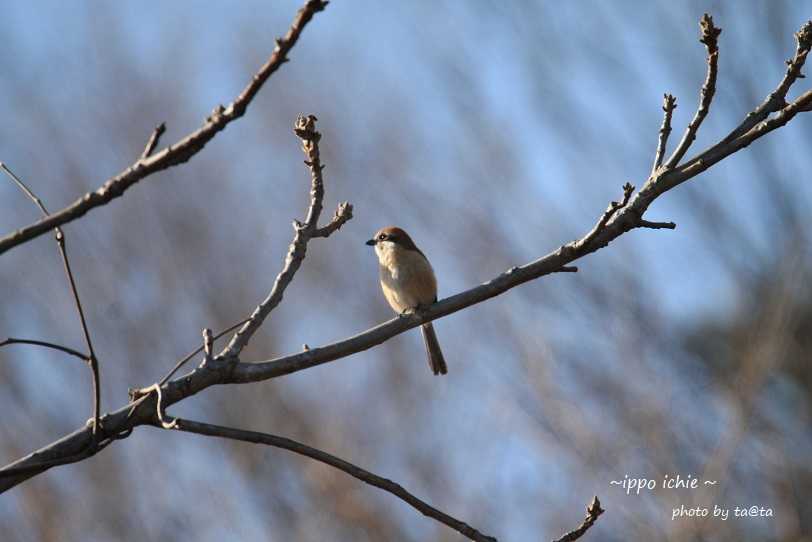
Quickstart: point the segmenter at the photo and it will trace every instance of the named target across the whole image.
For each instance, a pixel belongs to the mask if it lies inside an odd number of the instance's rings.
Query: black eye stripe
[[[385,240],[386,238],[386,234],[380,234],[378,237],[379,240]]]

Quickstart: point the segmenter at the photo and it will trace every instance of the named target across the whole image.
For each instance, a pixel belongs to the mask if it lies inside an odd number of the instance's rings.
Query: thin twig
[[[140,157],[141,160],[148,158],[153,152],[166,129],[164,121],[156,126],[147,142],[147,143]]]
[[[49,342],[30,339],[22,339],[10,337],[0,343],[0,348],[7,345],[20,344],[35,345],[60,351],[80,359],[85,363],[89,363],[89,356],[71,348]]]
[[[317,118],[313,115],[300,115],[294,123],[294,132],[302,140],[302,149],[306,158],[304,162],[310,170],[311,178],[310,203],[304,223],[293,221],[294,236],[287,253],[282,271],[278,274],[268,295],[255,309],[245,324],[233,337],[220,356],[235,359],[274,308],[282,301],[285,290],[293,279],[306,255],[308,242],[315,236],[326,237],[338,229],[341,225],[352,217],[352,206],[348,203],[342,203],[337,210],[331,223],[320,229],[318,223],[323,206],[324,191],[323,172],[324,167],[321,163],[319,145],[321,135],[316,129]]]
[[[57,241],[59,245],[63,263],[69,282],[77,311],[79,316],[84,338],[89,352],[89,363],[92,375],[92,382],[94,397],[93,405],[94,433],[98,430],[101,404],[100,391],[100,377],[99,364],[91,340],[89,331],[83,309],[81,304],[68,257],[65,243],[65,239],[60,227],[57,233]]]
[[[623,185],[623,196],[620,202],[612,201],[598,221],[590,232],[576,243],[579,246],[589,246],[606,227],[610,220],[619,210],[624,208],[628,203],[634,191],[635,187],[628,182]]]
[[[561,537],[552,542],[571,542],[580,538],[595,522],[600,515],[606,511],[601,508],[600,502],[597,496],[595,496],[591,504],[587,507],[586,516],[581,525],[580,525],[575,529],[566,533]]]
[[[685,162],[668,175],[661,178],[649,188],[651,192],[646,197],[652,200],[663,193],[688,180],[698,175],[725,158],[738,151],[770,132],[785,125],[799,113],[812,110],[812,91],[806,91],[794,101],[770,118],[761,122],[737,138],[723,145],[716,145]]]
[[[79,317],[89,355],[87,357],[92,376],[93,406],[93,430],[95,435],[98,428],[101,404],[100,391],[100,378],[98,362],[91,340],[82,305],[79,296],[71,268],[67,252],[65,235],[60,227],[55,227],[55,237],[74,301]],[[0,167],[33,202],[46,218],[50,216],[42,201],[23,183],[21,179],[12,172],[4,163],[0,162]]]
[[[92,209],[101,206],[122,195],[128,188],[151,174],[185,162],[201,151],[210,140],[230,123],[243,115],[256,94],[271,75],[288,60],[287,55],[296,43],[308,22],[329,3],[322,0],[309,0],[298,12],[286,35],[276,40],[276,46],[270,58],[259,70],[240,94],[226,107],[219,106],[202,127],[154,155],[140,159],[123,171],[107,180],[98,190],[86,194],[63,209],[35,223],[12,232],[0,239],[0,254],[16,246],[45,233],[51,229],[81,217]]]
[[[353,208],[351,204],[347,202],[342,202],[339,205],[331,221],[328,225],[318,228],[312,233],[312,237],[326,238],[336,231],[345,223],[352,218],[352,214]]]
[[[700,42],[706,45],[707,53],[707,63],[708,67],[705,81],[702,86],[700,96],[700,103],[694,117],[689,124],[681,140],[673,153],[666,163],[665,168],[671,169],[677,166],[695,139],[700,126],[708,112],[715,92],[718,69],[718,37],[722,30],[714,25],[712,17],[705,13],[700,20],[701,35]]]
[[[658,144],[651,172],[652,177],[661,166],[664,158],[667,141],[672,130],[671,123],[673,112],[677,107],[676,98],[670,94],[664,94],[663,105],[663,119],[659,133]]]
[[[204,350],[205,345],[201,345],[177,362],[169,372],[159,381],[159,385],[163,385],[182,367],[197,354]],[[215,341],[246,323],[249,319],[245,318],[232,325],[215,335],[211,341]],[[133,396],[142,390],[131,390],[131,396],[134,400],[139,395]],[[147,387],[142,391],[146,392]]]
[[[305,456],[338,469],[361,481],[388,492],[402,500],[423,514],[444,524],[472,540],[479,541],[496,542],[495,538],[483,534],[466,523],[456,519],[435,508],[413,495],[396,482],[382,477],[325,452],[290,439],[275,435],[198,422],[180,418],[174,418],[175,430],[191,433],[265,445],[283,449]]]

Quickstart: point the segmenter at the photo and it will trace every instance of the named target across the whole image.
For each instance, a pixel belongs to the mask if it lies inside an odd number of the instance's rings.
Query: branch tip
[[[812,20],[808,20],[794,35],[798,46],[801,49],[808,51],[812,48]]]
[[[674,110],[677,106],[677,102],[676,97],[669,93],[664,94],[663,106],[662,108],[664,112],[669,112]]]
[[[700,18],[700,27],[701,33],[700,42],[706,45],[706,46],[710,55],[714,53],[718,50],[718,45],[717,40],[723,29],[714,26],[712,16],[706,13]]]
[[[160,138],[164,133],[166,129],[166,125],[165,122],[161,122],[154,128],[140,157],[141,160],[148,158],[153,152],[157,146],[159,142]]]
[[[575,529],[565,534],[561,537],[552,542],[572,542],[582,537],[586,532],[605,511],[601,506],[601,504],[597,496],[594,496],[593,500],[587,507],[586,512],[586,516],[581,524]]]

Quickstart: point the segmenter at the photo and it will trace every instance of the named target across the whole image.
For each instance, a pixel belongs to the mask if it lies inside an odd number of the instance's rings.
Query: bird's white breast
[[[437,290],[436,281],[432,267],[426,258],[418,251],[406,249],[394,243],[385,241],[377,244],[375,249],[379,259],[379,270],[381,286],[387,300],[394,310],[398,312],[424,305],[429,305],[435,301]]]

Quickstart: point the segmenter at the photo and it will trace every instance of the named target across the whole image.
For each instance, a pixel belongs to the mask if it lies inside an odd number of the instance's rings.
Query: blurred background
[[[259,361],[345,338],[393,316],[378,288],[376,260],[363,241],[384,224],[405,227],[434,264],[442,298],[471,287],[585,234],[627,180],[640,187],[651,169],[664,91],[678,96],[670,152],[695,110],[705,70],[705,49],[698,41],[698,18],[707,10],[723,30],[717,96],[689,157],[725,135],[774,88],[795,48],[793,34],[811,15],[802,2],[391,2],[334,2],[306,28],[288,63],[267,83],[242,119],[231,125],[189,163],[149,177],[115,201],[64,227],[102,373],[104,411],[124,405],[128,388],[152,384],[200,341],[200,328],[223,329],[249,314],[270,288],[292,236],[290,222],[306,213],[309,179],[292,125],[299,112],[318,115],[326,179],[325,220],[341,200],[355,204],[355,218],[328,240],[315,240],[284,301],[244,351],[243,361]],[[502,540],[549,540],[578,525],[593,494],[607,510],[585,540],[809,540],[812,532],[812,379],[809,367],[812,330],[812,259],[809,244],[812,115],[806,114],[659,199],[646,218],[676,221],[676,231],[635,230],[578,263],[580,273],[547,276],[435,323],[451,371],[446,378],[431,377],[416,330],[346,359],[264,383],[210,389],[170,409],[171,414],[296,438],[394,480],[431,504]],[[4,2],[0,95],[0,157],[55,211],[135,161],[155,124],[167,121],[166,146],[199,126],[215,105],[231,101],[273,50],[273,39],[286,31],[300,2]],[[462,537],[386,493],[290,452],[143,427],[90,460],[48,471],[0,497],[0,529],[3,541],[144,540],[458,540]],[[17,346],[0,349],[0,463],[8,463],[81,426],[91,414],[89,373],[77,360],[41,349]],[[0,257],[0,335],[43,339],[85,349],[55,242],[47,234]],[[0,229],[4,234],[38,219],[37,209],[4,177],[0,182]],[[631,495],[609,481],[680,474],[719,482],[693,491],[659,489]],[[671,519],[672,509],[680,506],[769,507],[772,518]],[[791,97],[810,86],[801,79]]]

